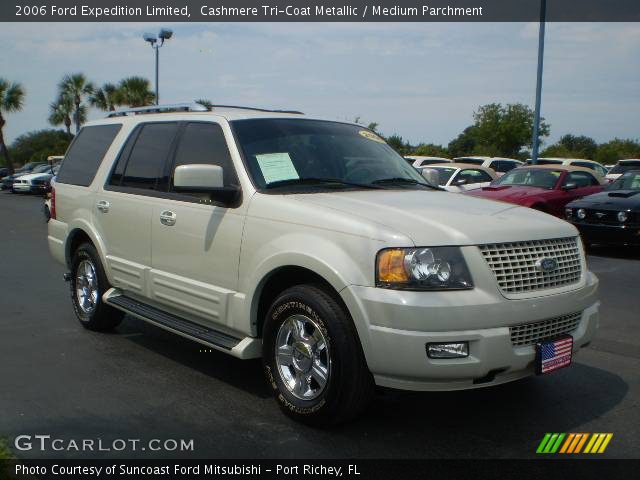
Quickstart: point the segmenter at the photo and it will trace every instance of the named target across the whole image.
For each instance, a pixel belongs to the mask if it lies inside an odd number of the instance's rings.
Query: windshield
[[[460,163],[476,165],[481,165],[485,162],[484,161],[483,159],[479,159],[466,157],[461,157],[456,159],[457,162]]]
[[[621,174],[627,171],[636,169],[640,169],[640,160],[634,161],[629,162],[619,163],[612,168],[608,173],[615,174]]]
[[[635,167],[639,169],[633,171],[629,171],[607,186],[606,189],[610,191],[615,190],[636,190],[640,191],[640,167]]]
[[[37,167],[32,170],[32,173],[43,173],[45,172],[50,173],[51,169],[51,166],[45,164]]]
[[[424,177],[375,133],[362,127],[335,122],[301,119],[248,119],[231,122],[238,144],[245,158],[248,170],[258,189],[287,189],[294,190],[316,188],[337,188],[348,189],[371,188],[403,188],[422,189],[430,187]]]
[[[556,186],[558,180],[561,174],[561,171],[545,169],[525,168],[527,169],[514,169],[504,175],[494,182],[495,185],[501,185],[537,187],[541,188],[552,189]]]
[[[456,172],[457,168],[444,167],[442,168],[438,167],[440,168],[434,168],[438,174],[439,179],[438,182],[440,186],[446,185],[449,180],[455,172]]]

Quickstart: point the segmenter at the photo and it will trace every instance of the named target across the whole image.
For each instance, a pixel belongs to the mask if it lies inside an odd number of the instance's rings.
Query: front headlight
[[[619,222],[624,223],[628,219],[628,215],[627,212],[623,211],[621,211],[617,213],[617,218]]]
[[[417,248],[391,248],[382,250],[378,253],[376,263],[376,286],[384,288],[416,290],[428,290],[469,289],[473,288],[473,283],[468,269],[459,247],[421,247]]]

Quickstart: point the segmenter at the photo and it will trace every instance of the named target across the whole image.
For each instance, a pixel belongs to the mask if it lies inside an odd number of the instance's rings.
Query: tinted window
[[[483,171],[474,169],[467,169],[460,171],[455,180],[456,182],[460,181],[464,181],[464,184],[472,184],[477,183],[490,182],[493,180],[490,175]]]
[[[491,167],[494,171],[502,173],[505,173],[513,169],[517,166],[517,162],[507,161],[495,161],[491,163]]]
[[[542,165],[549,165],[562,164],[562,160],[554,160],[542,159],[538,159],[537,164]]]
[[[594,176],[586,172],[570,172],[565,178],[563,184],[566,185],[570,183],[574,183],[580,188],[592,186],[599,185],[599,183]]]
[[[485,162],[484,161],[483,159],[477,159],[471,158],[464,157],[456,159],[457,162],[466,164],[477,165],[481,165]]]
[[[589,162],[572,162],[572,165],[591,169],[592,170],[596,170],[596,166],[593,164]]]
[[[640,169],[640,160],[636,161],[630,161],[620,162],[611,169],[609,173],[614,174],[621,174],[629,170]]]
[[[150,123],[143,126],[132,149],[125,167],[121,185],[128,187],[155,190],[158,185],[158,179],[162,176],[164,168],[173,140],[178,129],[177,123]]]
[[[210,123],[191,123],[186,126],[181,136],[175,158],[175,167],[187,164],[205,164],[222,166],[224,174],[224,185],[226,186],[237,183],[232,161],[230,154],[222,129],[218,124]]]
[[[120,123],[110,125],[88,126],[83,128],[73,142],[66,155],[57,178],[57,183],[65,183],[84,186],[90,185],[94,178],[103,158],[121,127]]]

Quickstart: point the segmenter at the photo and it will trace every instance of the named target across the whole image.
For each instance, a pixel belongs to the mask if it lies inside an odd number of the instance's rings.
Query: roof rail
[[[206,107],[196,103],[178,103],[174,104],[155,105],[117,110],[109,113],[106,117],[110,118],[130,115],[160,113],[179,112],[205,112],[210,110]]]
[[[273,113],[299,114],[301,115],[305,114],[303,112],[295,110],[268,109],[256,107],[239,106],[229,105],[211,105],[211,110],[215,110],[217,108],[223,108],[236,109],[256,111],[262,112]]]

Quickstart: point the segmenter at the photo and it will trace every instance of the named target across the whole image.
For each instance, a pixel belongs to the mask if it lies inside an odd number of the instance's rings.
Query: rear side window
[[[582,188],[592,186],[599,185],[599,183],[594,176],[586,172],[571,172],[565,177],[564,184],[565,185],[572,183],[576,184],[578,188]]]
[[[517,164],[516,162],[508,161],[495,161],[491,163],[491,168],[495,171],[501,173],[505,173],[515,168],[516,168]]]
[[[178,123],[149,123],[143,125],[135,139],[131,138],[127,144],[111,178],[110,184],[126,187],[149,190],[157,190],[163,176],[165,163],[168,157],[175,136],[178,130]]]
[[[189,123],[185,128],[176,151],[174,168],[186,164],[204,164],[220,166],[223,168],[224,180],[224,186],[238,184],[229,150],[222,129],[218,124],[212,123]]]
[[[77,136],[66,155],[57,177],[56,182],[83,186],[89,186],[92,182],[105,154],[120,130],[121,124],[108,124],[110,125],[87,126],[83,128]]]

